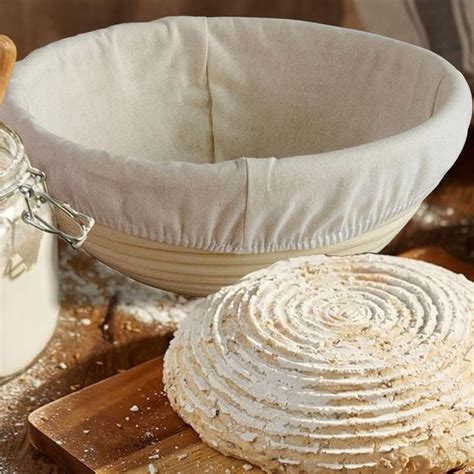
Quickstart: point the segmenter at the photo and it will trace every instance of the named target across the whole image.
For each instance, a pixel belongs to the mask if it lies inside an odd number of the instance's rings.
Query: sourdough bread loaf
[[[204,441],[223,453],[245,459],[269,472],[338,473],[443,473],[474,458],[474,440],[473,343],[474,285],[462,276],[431,264],[397,257],[368,254],[350,257],[331,257],[319,256],[282,261],[255,273],[211,296],[198,312],[182,323],[165,357],[164,382],[170,402],[184,420],[196,430]]]

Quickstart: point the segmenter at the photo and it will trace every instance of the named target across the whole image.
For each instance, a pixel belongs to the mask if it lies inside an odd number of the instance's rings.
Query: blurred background
[[[35,48],[61,38],[119,23],[137,21],[149,21],[161,17],[179,15],[215,16],[244,16],[292,18],[338,25],[343,23],[347,14],[344,0],[234,0],[230,1],[214,0],[0,0],[0,30],[11,37],[17,44],[20,58]]]

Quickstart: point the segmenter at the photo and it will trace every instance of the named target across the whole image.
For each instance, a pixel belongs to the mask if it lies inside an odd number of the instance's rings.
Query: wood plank
[[[212,472],[224,472],[226,468],[231,472],[245,472],[241,467],[245,462],[224,456],[201,442],[197,434],[179,418],[172,409],[164,392],[162,380],[163,358],[159,357],[60,399],[34,411],[29,417],[29,441],[39,450],[69,471],[75,473],[132,473],[147,472],[151,463],[162,473],[193,472],[196,468],[208,469]],[[252,472],[262,472],[255,467]]]
[[[401,254],[401,256],[424,261],[442,266],[456,273],[463,274],[469,279],[474,281],[474,265],[468,263],[450,254],[444,249],[440,247],[433,246],[429,247],[425,247],[412,249]]]

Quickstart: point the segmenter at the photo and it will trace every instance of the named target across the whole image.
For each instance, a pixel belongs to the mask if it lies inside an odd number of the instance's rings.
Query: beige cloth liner
[[[463,76],[442,58],[421,48],[363,32],[298,21],[274,19],[176,17],[143,24],[120,25],[54,43],[31,54],[17,65],[0,118],[20,132],[33,164],[47,173],[50,192],[97,220],[87,248],[97,256],[141,280],[192,293],[194,285],[182,286],[156,262],[146,267],[155,277],[147,277],[140,263],[133,275],[128,246],[111,255],[113,236],[123,234],[162,246],[201,252],[285,255],[328,251],[381,229],[393,220],[403,224],[402,216],[415,210],[456,159],[464,143],[471,113],[470,93]],[[110,242],[94,243],[105,226]],[[197,294],[216,287],[217,280],[196,289]]]
[[[337,255],[350,255],[369,252],[378,252],[384,248],[410,219],[416,211],[416,207],[364,234],[340,243],[315,249],[250,254],[221,253],[205,251],[197,251],[193,249],[163,244],[122,233],[99,224],[96,224],[85,244],[85,249],[108,265],[143,283],[177,293],[193,296],[206,296],[219,290],[222,286],[232,284],[249,273],[266,267],[279,260],[301,256],[320,254]],[[74,225],[63,219],[60,225],[64,229],[74,233]]]

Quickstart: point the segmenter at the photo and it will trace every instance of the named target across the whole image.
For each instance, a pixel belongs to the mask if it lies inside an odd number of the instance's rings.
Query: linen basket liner
[[[0,118],[20,133],[33,164],[47,173],[50,192],[111,230],[168,245],[214,252],[251,253],[300,251],[340,244],[384,225],[399,216],[411,214],[453,164],[464,144],[471,113],[470,91],[462,75],[452,65],[428,50],[367,33],[299,21],[272,19],[174,17],[151,22],[120,25],[67,39],[37,50],[17,65]]]

